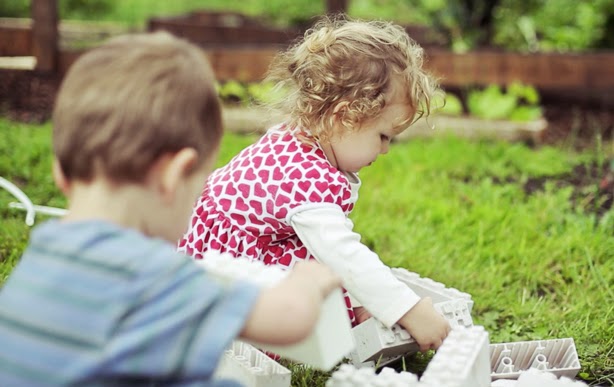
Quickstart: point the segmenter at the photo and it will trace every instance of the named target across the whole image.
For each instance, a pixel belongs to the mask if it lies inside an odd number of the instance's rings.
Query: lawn
[[[518,144],[443,138],[395,144],[389,154],[361,173],[363,180],[361,196],[352,218],[365,243],[377,252],[389,266],[405,268],[471,294],[475,302],[473,313],[474,322],[487,328],[492,343],[512,341],[574,337],[582,365],[581,377],[594,384],[614,386],[614,210],[596,211],[597,206],[590,199],[598,181],[576,190],[565,182],[575,167],[600,161],[605,154],[591,150],[576,152],[548,147],[534,149]],[[18,184],[36,204],[64,207],[66,203],[54,186],[50,174],[50,126],[17,124],[0,119],[0,175]],[[24,223],[24,213],[7,208],[12,196],[0,191],[0,285],[18,261],[28,237],[29,229]],[[226,134],[219,163],[226,161],[255,138]],[[294,368],[294,386],[322,385],[328,375]],[[530,182],[541,182],[537,189],[529,190]]]

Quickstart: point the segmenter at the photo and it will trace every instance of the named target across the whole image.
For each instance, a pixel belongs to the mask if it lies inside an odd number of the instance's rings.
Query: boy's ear
[[[159,160],[158,171],[159,175],[157,181],[158,189],[162,196],[163,201],[169,203],[173,201],[176,191],[193,169],[198,161],[198,155],[195,149],[191,148],[184,148],[176,153],[164,156]]]
[[[70,184],[63,171],[60,164],[58,159],[54,157],[52,165],[52,173],[54,181],[56,185],[67,198],[70,192]]]

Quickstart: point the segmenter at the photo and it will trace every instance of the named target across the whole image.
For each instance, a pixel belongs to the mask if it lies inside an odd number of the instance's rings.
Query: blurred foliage
[[[515,82],[507,86],[506,91],[504,91],[497,85],[491,85],[481,90],[474,90],[470,91],[467,97],[467,107],[470,114],[479,118],[496,120],[505,119],[524,122],[539,119],[542,115],[542,110],[539,104],[539,97],[538,93],[534,87]]]
[[[115,0],[58,0],[59,13],[61,18],[80,19],[86,19],[95,18],[100,15],[107,14],[113,10],[115,4]],[[0,1],[0,17],[30,17],[30,0],[10,0],[8,1]]]
[[[277,87],[271,82],[264,81],[262,82],[244,83],[232,80],[216,84],[219,97],[225,104],[233,104],[245,106],[252,105],[265,105],[274,104],[285,97],[285,92]]]
[[[482,45],[489,41],[492,34],[494,9],[498,6],[501,0],[405,0],[414,7],[426,13],[430,24],[436,29],[444,33],[447,37],[453,50],[457,52],[465,52],[474,47]]]
[[[500,6],[495,11],[495,32],[492,43],[512,49],[524,51],[580,51],[595,48],[614,48],[612,40],[614,33],[614,0],[594,0],[590,1],[564,0],[551,1],[541,0],[526,0],[522,2],[511,0],[502,0]],[[609,36],[610,47],[604,44],[608,41]]]
[[[569,51],[574,52],[600,48],[614,49],[614,0],[523,0],[349,0],[348,13],[354,17],[370,19],[378,18],[392,20],[405,24],[418,24],[430,26],[447,37],[450,47],[458,53],[479,47],[492,45],[512,50],[528,52],[545,51]],[[319,15],[324,14],[326,2],[322,0],[246,0],[231,2],[224,0],[132,0],[128,1],[112,0],[58,0],[61,18],[68,19],[114,21],[132,25],[144,26],[150,17],[184,13],[198,9],[237,11],[264,20],[277,26],[307,26]],[[0,17],[30,17],[30,0],[0,1]]]
[[[430,24],[446,35],[453,50],[457,52],[464,52],[480,46],[493,45],[520,51],[581,51],[594,48],[613,48],[614,22],[614,0],[595,0],[591,1],[563,0],[552,1],[542,0],[405,0],[408,4],[426,14]]]
[[[452,93],[446,92],[444,96],[440,95],[436,95],[432,102],[433,110],[436,113],[444,115],[453,116],[459,116],[463,114],[463,106],[461,101],[459,97]]]
[[[0,1],[0,17],[29,17],[30,13],[30,5],[28,0],[11,0],[9,1]]]

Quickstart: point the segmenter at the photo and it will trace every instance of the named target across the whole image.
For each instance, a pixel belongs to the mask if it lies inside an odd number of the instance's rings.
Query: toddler
[[[341,277],[343,285],[350,295],[346,299],[352,324],[360,323],[372,315],[389,327],[398,323],[416,339],[422,350],[439,347],[450,328],[446,320],[436,312],[429,298],[421,299],[405,285],[396,279],[375,253],[362,244],[348,217],[357,199],[361,183],[357,172],[373,163],[379,155],[387,153],[391,140],[424,113],[430,113],[430,97],[439,91],[433,81],[422,69],[422,49],[397,25],[381,21],[363,22],[344,19],[332,20],[326,19],[305,33],[304,38],[273,61],[269,76],[287,95],[279,104],[286,118],[254,144],[243,150],[226,165],[212,173],[194,209],[188,231],[179,242],[179,249],[200,259],[205,250],[214,249],[262,261],[266,264],[291,268],[298,262],[313,259],[325,264]]]
[[[340,283],[327,267],[316,263],[301,265],[273,288],[262,289],[243,282],[224,286],[188,257],[177,253],[173,243],[180,237],[203,182],[214,164],[222,131],[220,113],[212,72],[200,49],[165,33],[119,37],[83,55],[70,69],[60,89],[53,115],[54,179],[70,201],[67,217],[45,223],[34,229],[24,255],[0,291],[0,386],[185,385],[229,386],[235,382],[210,380],[222,353],[236,336],[277,345],[296,342],[309,334],[316,323],[322,299]]]

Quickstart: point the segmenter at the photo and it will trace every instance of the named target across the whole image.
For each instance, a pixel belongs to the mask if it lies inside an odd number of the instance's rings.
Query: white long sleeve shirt
[[[307,204],[298,207],[288,214],[287,218],[301,240],[315,258],[332,269],[335,273],[341,277],[343,285],[350,294],[352,299],[364,307],[375,317],[388,327],[393,325],[421,299],[409,288],[397,279],[379,257],[366,246],[360,242],[361,236],[353,230],[353,222],[348,219],[340,208],[331,204]]]

